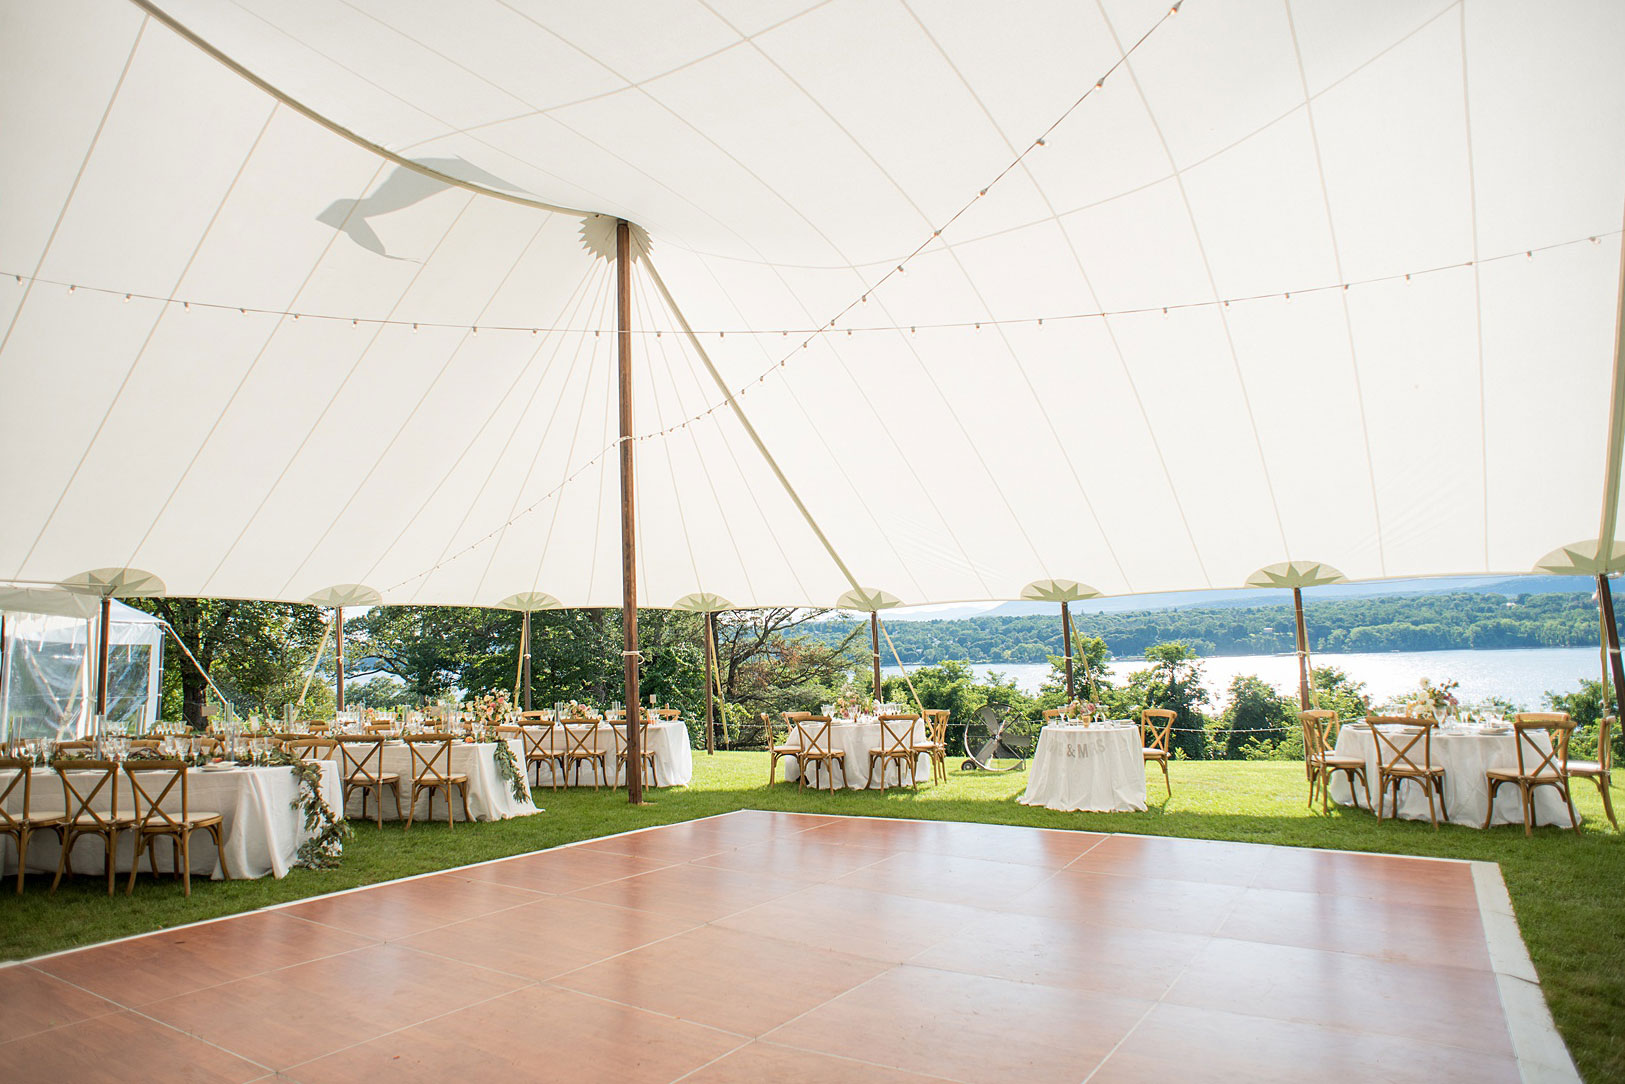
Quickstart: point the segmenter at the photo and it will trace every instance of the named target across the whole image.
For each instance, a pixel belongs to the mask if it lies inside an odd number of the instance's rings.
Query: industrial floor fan
[[[986,730],[989,737],[973,750],[972,745],[972,723],[965,726],[964,742],[967,758],[961,766],[962,771],[977,770],[999,772],[1018,770],[1024,767],[1032,742],[1030,735],[1004,734],[1008,723],[991,705],[984,705],[978,713],[978,719]]]

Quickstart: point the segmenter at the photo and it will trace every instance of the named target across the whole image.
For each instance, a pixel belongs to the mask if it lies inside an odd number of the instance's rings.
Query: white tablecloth
[[[539,812],[530,796],[528,777],[523,800],[516,799],[509,782],[498,770],[495,758],[496,742],[474,743],[458,741],[451,746],[451,773],[468,776],[467,800],[469,813],[475,821],[492,821],[530,815]],[[400,776],[401,818],[412,793],[413,758],[405,742],[393,741],[384,745],[382,771]],[[434,820],[447,819],[446,791],[442,789],[433,793]],[[413,814],[415,820],[429,819],[431,796],[425,792],[418,797]],[[351,819],[361,819],[362,794],[355,790],[348,803],[345,815]],[[523,742],[516,736],[507,742],[523,775],[525,769]],[[396,814],[393,792],[386,787],[382,813],[387,820]],[[462,802],[455,787],[451,793],[451,805],[458,819],[462,820]],[[436,751],[431,742],[418,750],[424,759],[432,757]],[[368,800],[369,819],[373,815],[370,794]]]
[[[189,810],[222,814],[225,855],[233,878],[283,877],[295,862],[299,845],[309,838],[301,812],[292,805],[299,796],[299,783],[292,769],[283,766],[221,770],[190,769],[187,776]],[[35,810],[62,810],[66,804],[56,772],[36,767],[31,804]],[[30,871],[55,871],[60,852],[55,832],[46,831],[31,838],[27,861]],[[193,874],[221,878],[217,852],[206,830],[191,837],[191,866]],[[85,838],[77,843],[69,865],[77,873],[101,874],[105,867],[100,841]],[[341,791],[336,764],[323,765],[322,794],[334,811],[340,809]],[[128,873],[133,849],[133,833],[124,833],[117,852],[116,869]],[[119,780],[119,807],[127,812],[132,809],[130,783],[121,773]],[[169,846],[161,841],[157,847],[160,873],[168,872]],[[4,842],[6,867],[16,872],[15,842]],[[179,811],[179,786],[163,804]],[[101,811],[110,808],[106,792],[94,803]],[[0,773],[0,790],[10,781],[11,772]],[[20,790],[11,800],[20,807]]]
[[[850,789],[880,788],[884,786],[913,785],[914,781],[905,777],[897,761],[891,761],[883,770],[877,763],[871,784],[869,776],[869,752],[882,746],[880,723],[877,719],[855,721],[836,721],[831,724],[829,734],[831,749],[845,751],[844,786]],[[837,782],[843,779],[842,768],[827,769],[816,763],[807,784],[828,787],[828,780],[823,776],[826,770],[832,771]],[[928,754],[920,754],[915,763],[915,779],[930,779],[930,759]],[[799,780],[799,764],[787,758],[783,763],[786,782]],[[922,722],[916,722],[909,738],[911,744],[923,744],[928,737]],[[792,745],[800,741],[797,730],[793,728],[788,739]]]
[[[1516,738],[1514,734],[1487,734],[1436,730],[1432,739],[1432,762],[1444,769],[1444,802],[1450,823],[1482,828],[1488,799],[1487,769],[1517,769]],[[1358,757],[1364,760],[1372,793],[1378,786],[1375,740],[1365,725],[1346,725],[1341,728],[1334,748],[1337,755]],[[1554,788],[1543,786],[1535,791],[1536,824],[1572,826],[1568,810]],[[1422,785],[1406,780],[1400,787],[1399,817],[1409,819],[1429,819],[1429,805]],[[1522,824],[1522,813],[1516,784],[1503,784],[1498,792],[1492,824]],[[1364,787],[1356,785],[1352,795],[1346,773],[1333,775],[1328,795],[1337,803],[1369,808]],[[1542,733],[1537,739],[1543,752],[1550,749],[1549,739]],[[1422,749],[1419,742],[1410,755],[1420,762]],[[1391,804],[1384,806],[1384,816],[1390,815]]]
[[[1065,811],[1142,811],[1146,809],[1145,765],[1138,726],[1128,722],[1085,727],[1054,724],[1043,727],[1029,770],[1029,782],[1020,803]]]
[[[688,785],[693,775],[692,753],[687,726],[678,719],[649,724],[646,733],[649,746],[654,753],[655,785],[661,787]],[[604,752],[606,770],[616,773],[615,783],[625,785],[625,770],[616,771],[615,761],[616,739],[608,725],[598,725],[587,748]],[[537,768],[527,768],[527,778],[539,778],[541,786],[552,786],[554,772],[547,763]],[[591,786],[594,780],[594,773],[590,764],[583,763],[579,772],[580,785]],[[569,785],[576,781],[577,773],[571,770],[559,783]],[[561,752],[568,747],[562,734],[554,733]],[[566,727],[579,736],[584,727],[568,723]],[[610,781],[605,776],[601,781],[606,784]]]

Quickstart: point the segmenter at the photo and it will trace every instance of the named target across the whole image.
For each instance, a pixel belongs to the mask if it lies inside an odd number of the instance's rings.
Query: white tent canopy
[[[369,584],[388,603],[496,604],[517,592],[544,592],[571,606],[619,604],[612,222],[639,226],[632,289],[641,602],[658,607],[704,591],[739,605],[825,603],[862,588],[911,604],[1016,598],[1032,582],[1074,580],[1106,594],[1238,586],[1264,565],[1323,561],[1353,579],[1529,570],[1554,550],[1614,534],[1603,494],[1619,490],[1619,433],[1610,433],[1625,184],[1625,6],[1613,2],[1187,2],[1173,15],[1165,2],[703,2],[479,3],[65,0],[0,8],[0,131],[6,132],[0,280],[0,577],[52,584],[90,567],[147,568],[174,594],[302,600],[334,584]]]

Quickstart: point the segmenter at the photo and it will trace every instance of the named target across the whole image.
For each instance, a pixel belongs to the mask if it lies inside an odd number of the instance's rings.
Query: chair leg
[[[406,823],[405,830],[408,832],[414,823],[416,802],[419,795],[419,785],[414,781],[411,791],[410,804],[406,816]]]
[[[1171,798],[1171,783],[1167,759],[1165,758],[1158,761],[1165,779],[1165,787],[1167,792],[1167,796]]]
[[[18,836],[18,860],[16,894],[20,896],[23,892],[25,871],[25,862],[30,831],[26,828],[20,828]]]
[[[1594,776],[1593,779],[1600,791],[1606,815],[1617,833],[1620,828],[1614,812],[1611,799],[1611,780],[1602,776]]]
[[[1520,781],[1519,790],[1523,821],[1526,837],[1532,837],[1532,797],[1529,787]]]
[[[1482,828],[1487,830],[1491,825],[1493,817],[1495,799],[1501,780],[1489,779],[1489,792],[1485,818]]]
[[[1428,778],[1425,788],[1429,805],[1430,817],[1430,823],[1436,832],[1438,825],[1438,821],[1434,801],[1434,790],[1431,778]]]
[[[866,789],[873,789],[873,773],[877,757],[871,753],[869,760],[869,765],[866,777]],[[884,790],[886,785],[885,780],[885,772],[883,767],[882,772],[881,789]],[[881,762],[884,763],[883,757]]]
[[[115,864],[117,833],[110,833],[104,837],[105,868],[106,872],[107,893],[110,898],[115,895]]]
[[[465,822],[471,821],[471,817],[468,806],[467,785],[465,784],[458,788],[460,793],[461,801]],[[448,796],[448,818],[450,818],[450,814],[449,795]]]
[[[135,833],[134,844],[132,854],[132,865],[126,888],[126,896],[132,896],[139,868],[139,863],[143,847],[142,835],[139,829]],[[151,849],[151,840],[147,840],[148,850],[150,861]],[[156,881],[156,872],[154,868],[154,877]]]
[[[77,838],[77,834],[71,828],[66,832],[64,844],[60,850],[57,870],[51,886],[50,892],[54,894],[58,887],[63,876],[72,847]]]
[[[217,824],[211,824],[208,829],[216,845],[222,874],[222,880],[231,880],[231,876],[223,843],[223,825]]]
[[[1571,827],[1576,835],[1580,835],[1579,821],[1577,813],[1573,803],[1570,785],[1565,782],[1562,788],[1565,801],[1571,817]]]

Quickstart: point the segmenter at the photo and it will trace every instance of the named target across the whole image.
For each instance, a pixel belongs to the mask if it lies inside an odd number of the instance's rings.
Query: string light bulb
[[[125,294],[123,299],[125,303],[130,302],[132,298],[132,294]]]

